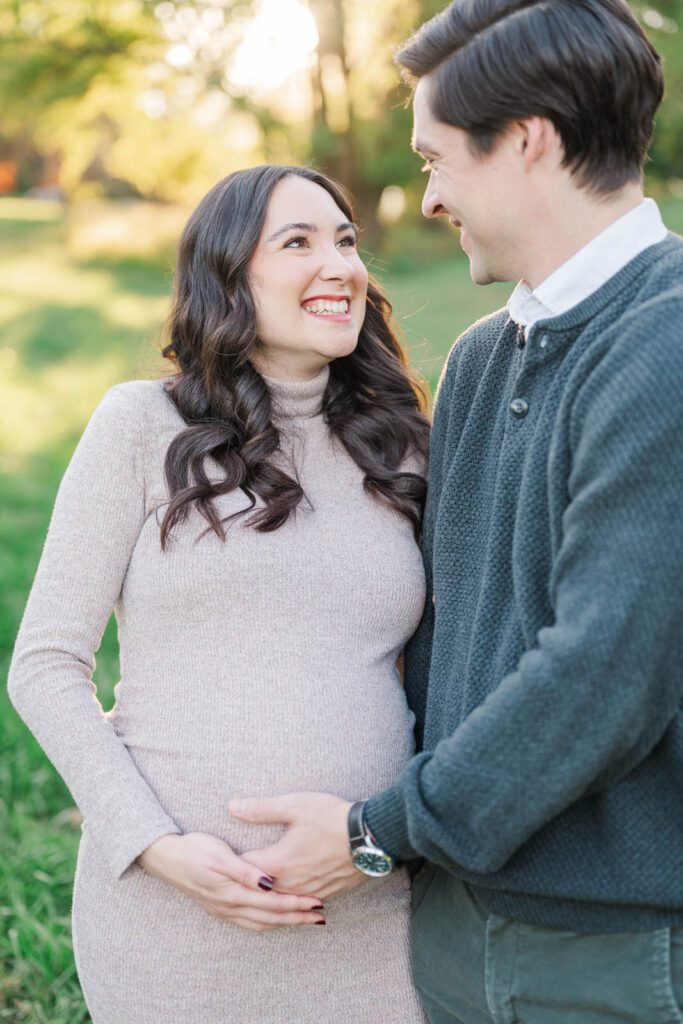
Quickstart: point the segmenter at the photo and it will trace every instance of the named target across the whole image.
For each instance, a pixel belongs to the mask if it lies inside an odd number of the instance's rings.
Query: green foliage
[[[195,201],[221,176],[260,158],[262,140],[257,119],[231,107],[231,100],[216,81],[215,65],[206,61],[179,68],[165,60],[171,42],[148,0],[34,0],[0,0],[0,101],[3,111],[0,129],[11,152],[36,151],[59,166],[59,182],[68,194],[94,192],[140,194],[161,200]],[[188,1],[187,10],[203,5]]]
[[[674,179],[683,179],[683,0],[657,0],[656,4],[640,7],[639,12],[651,41],[663,58],[665,78],[665,97],[657,118],[655,136],[651,154],[650,175],[661,180]]]
[[[45,112],[66,102],[82,98],[97,78],[105,76],[117,81],[125,62],[149,59],[153,52],[150,45],[158,34],[151,9],[141,0],[95,0],[72,0],[68,3],[41,2],[37,0],[0,0],[0,95],[12,100],[2,105],[4,126],[22,126],[27,118],[37,124]]]

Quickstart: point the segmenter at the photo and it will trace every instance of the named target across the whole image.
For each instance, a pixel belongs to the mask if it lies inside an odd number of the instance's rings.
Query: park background
[[[446,225],[421,220],[419,159],[409,150],[410,112],[392,58],[393,47],[444,5],[438,0],[332,0],[0,0],[0,515],[0,675],[4,680],[13,642],[43,541],[57,484],[85,422],[107,387],[124,379],[156,377],[166,372],[158,352],[168,305],[175,241],[191,207],[217,179],[238,168],[265,162],[310,162],[342,180],[356,196],[364,257],[389,294],[414,364],[433,390],[449,347],[471,321],[503,304],[510,290],[507,284],[475,289],[455,233]],[[10,706],[3,686],[0,708],[0,1020],[36,1024],[80,1024],[89,1020],[78,987],[70,944],[69,909],[80,820],[68,792]],[[667,89],[648,169],[648,192],[660,201],[668,227],[683,233],[683,0],[633,6],[650,38],[664,57]],[[110,707],[117,668],[115,630],[110,622],[97,660],[96,681],[104,707]]]

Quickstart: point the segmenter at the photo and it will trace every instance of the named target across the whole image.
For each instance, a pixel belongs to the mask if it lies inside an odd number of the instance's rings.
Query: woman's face
[[[249,268],[249,280],[257,311],[257,326],[260,342],[252,358],[258,369],[267,375],[284,379],[305,379],[316,375],[325,363],[354,351],[365,316],[368,274],[356,248],[356,230],[326,190],[309,180],[296,176],[290,176],[281,180],[272,193],[263,230]]]

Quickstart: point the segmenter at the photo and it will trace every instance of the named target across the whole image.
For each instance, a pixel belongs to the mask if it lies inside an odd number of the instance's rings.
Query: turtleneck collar
[[[275,417],[279,419],[304,419],[311,418],[320,414],[322,406],[322,400],[329,377],[329,366],[327,363],[317,375],[310,379],[299,381],[287,381],[263,375],[265,381],[271,393],[273,401],[273,409]]]

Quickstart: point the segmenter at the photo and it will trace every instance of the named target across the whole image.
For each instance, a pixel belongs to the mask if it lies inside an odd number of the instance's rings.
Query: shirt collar
[[[605,229],[550,275],[533,291],[525,281],[519,281],[508,302],[508,310],[512,319],[524,327],[526,336],[537,321],[559,315],[574,307],[596,291],[636,256],[647,248],[663,240],[668,233],[655,200],[648,198]]]

